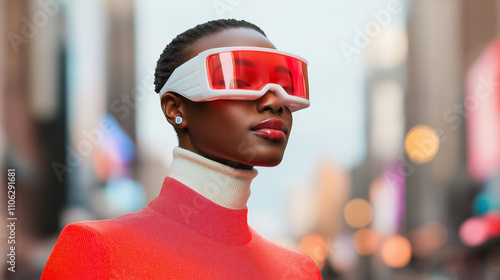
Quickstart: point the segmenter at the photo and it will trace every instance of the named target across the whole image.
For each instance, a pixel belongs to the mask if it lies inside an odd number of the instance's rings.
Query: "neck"
[[[173,153],[174,160],[173,160],[169,176],[184,184],[211,201],[221,206],[232,209],[244,209],[250,195],[250,185],[252,180],[256,177],[258,173],[256,169],[247,170],[234,168],[209,159],[185,149],[179,147],[175,147]]]

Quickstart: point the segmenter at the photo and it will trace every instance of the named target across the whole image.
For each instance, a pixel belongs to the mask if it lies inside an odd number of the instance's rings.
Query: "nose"
[[[257,109],[259,112],[270,111],[280,116],[283,114],[284,110],[284,106],[281,101],[273,92],[269,90],[262,96],[258,99],[256,100],[257,102]]]

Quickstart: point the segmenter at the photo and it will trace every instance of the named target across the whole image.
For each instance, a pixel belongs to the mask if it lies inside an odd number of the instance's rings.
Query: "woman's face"
[[[253,166],[275,166],[281,162],[292,127],[292,114],[270,90],[259,99],[251,101],[231,100],[220,100],[204,102],[186,102],[183,118],[186,122],[186,126],[183,135],[180,140],[180,146],[206,157],[224,164],[239,168],[249,169]],[[255,30],[246,28],[234,28],[203,37],[195,42],[187,51],[190,59],[205,50],[213,48],[235,46],[249,46],[269,48],[275,49],[274,45],[264,36]]]

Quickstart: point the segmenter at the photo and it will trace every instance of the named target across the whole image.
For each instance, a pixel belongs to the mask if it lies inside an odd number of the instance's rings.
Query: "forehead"
[[[215,48],[237,46],[247,46],[269,48],[276,49],[274,45],[262,34],[250,28],[231,28],[212,34],[203,37],[197,40],[187,49],[188,59],[193,57],[205,50]]]

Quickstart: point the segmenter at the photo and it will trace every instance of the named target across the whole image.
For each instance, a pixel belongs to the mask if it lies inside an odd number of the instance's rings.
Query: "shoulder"
[[[141,223],[147,222],[148,218],[156,214],[143,210],[106,220],[88,221],[72,223],[65,226],[59,236],[42,274],[42,279],[108,279],[112,267],[113,255],[116,250],[117,241],[130,236],[131,232],[138,231]],[[154,220],[148,223],[154,223]]]
[[[81,222],[67,225],[62,231],[50,256],[47,262],[41,279],[98,279],[105,279],[109,270],[109,255],[106,244],[102,239],[97,230],[88,222]]]
[[[266,248],[266,253],[272,260],[276,267],[281,267],[285,273],[282,279],[321,279],[320,272],[316,264],[310,256],[298,250],[279,244],[264,237],[252,228],[252,234],[255,239],[254,241],[258,242],[260,246]]]
[[[64,233],[69,234],[80,234],[84,232],[88,234],[92,234],[100,236],[101,238],[114,237],[118,237],[121,233],[126,234],[130,233],[130,231],[134,231],[141,230],[147,227],[156,225],[159,219],[159,214],[147,207],[146,207],[138,211],[126,214],[113,218],[109,219],[86,221],[71,223],[65,226],[61,233],[60,239]]]
[[[154,227],[157,225],[159,218],[157,213],[147,207],[146,207],[141,210],[113,218],[109,219],[77,222],[68,224],[63,229],[58,239],[57,243],[63,243],[68,240],[73,239],[85,240],[94,244],[93,242],[98,242],[103,244],[111,242],[120,238],[130,236],[131,233],[144,230],[145,228]]]

